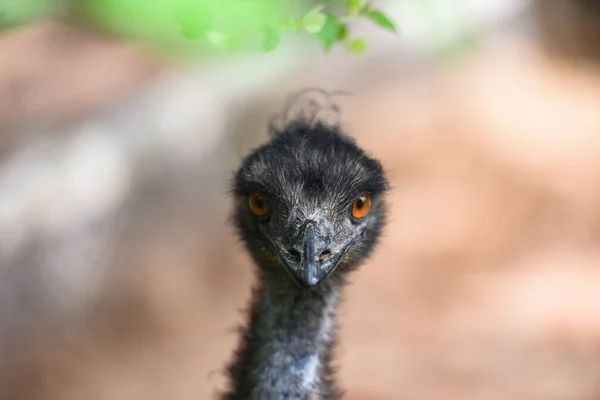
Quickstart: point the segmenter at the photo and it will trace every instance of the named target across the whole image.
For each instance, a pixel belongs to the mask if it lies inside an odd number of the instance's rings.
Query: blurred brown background
[[[588,400],[600,398],[600,35],[600,8],[592,1],[460,2],[478,37],[474,45],[450,51],[427,40],[417,17],[407,12],[408,0],[384,3],[404,31],[396,38],[362,24],[355,28],[373,43],[369,52],[358,57],[341,50],[325,55],[300,43],[259,59],[239,60],[225,65],[167,59],[143,46],[52,22],[22,28],[0,37],[0,398],[8,400],[163,400],[211,399],[224,384],[223,368],[237,340],[234,329],[241,322],[252,279],[252,267],[228,225],[228,177],[248,149],[266,140],[266,123],[288,93],[310,85],[354,93],[341,101],[345,129],[385,165],[394,187],[390,200],[391,222],[375,257],[356,274],[340,314],[339,378],[349,400],[375,399]]]

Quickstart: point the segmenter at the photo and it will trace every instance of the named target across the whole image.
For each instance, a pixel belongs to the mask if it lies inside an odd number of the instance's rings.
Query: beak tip
[[[316,277],[312,277],[310,278],[305,280],[305,283],[307,287],[311,288],[317,286],[320,281]]]
[[[300,259],[292,259],[288,253],[284,250],[281,251],[281,259],[296,282],[301,286],[308,289],[312,289],[318,286],[325,281],[338,264],[339,257],[335,257],[322,264],[319,256],[323,251],[329,247],[329,236],[317,229],[313,221],[309,221],[305,226],[302,241],[301,250],[296,252]],[[300,238],[296,238],[296,248],[300,248]]]

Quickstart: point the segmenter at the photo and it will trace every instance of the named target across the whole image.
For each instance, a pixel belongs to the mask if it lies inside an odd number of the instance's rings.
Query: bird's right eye
[[[250,210],[257,216],[262,217],[267,215],[268,211],[267,202],[267,197],[257,192],[253,192],[249,197],[249,202]]]

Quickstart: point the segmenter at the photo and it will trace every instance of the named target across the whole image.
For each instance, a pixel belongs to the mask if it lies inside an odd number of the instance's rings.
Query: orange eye
[[[267,215],[268,211],[267,200],[265,196],[254,191],[249,198],[249,205],[252,212],[256,215],[261,217]]]
[[[367,194],[363,194],[356,199],[353,203],[351,213],[354,218],[360,219],[366,216],[370,208],[371,204],[371,197]]]

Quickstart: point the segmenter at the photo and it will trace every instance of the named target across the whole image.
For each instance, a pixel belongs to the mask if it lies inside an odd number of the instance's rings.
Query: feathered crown
[[[330,92],[319,88],[306,88],[288,96],[281,112],[273,116],[269,122],[268,130],[271,137],[275,136],[286,129],[290,124],[300,122],[312,125],[319,123],[327,126],[338,127],[341,125],[341,110],[338,104],[334,101],[336,97],[350,95],[350,93],[339,91]]]

